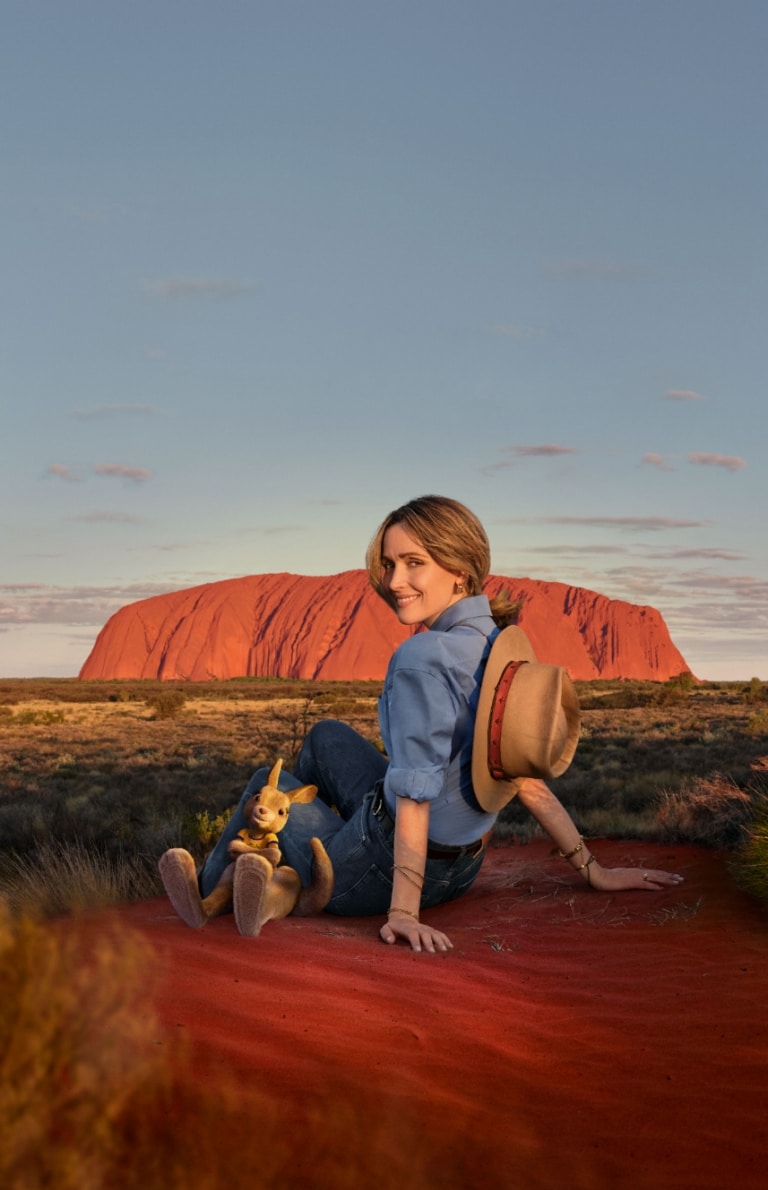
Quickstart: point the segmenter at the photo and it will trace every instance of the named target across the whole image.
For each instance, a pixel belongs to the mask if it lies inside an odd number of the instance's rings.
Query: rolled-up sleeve
[[[390,797],[407,797],[417,801],[431,801],[438,797],[444,789],[458,710],[456,698],[441,676],[420,668],[397,667],[388,674],[380,704],[380,722],[384,743],[390,758],[385,780],[385,788]]]

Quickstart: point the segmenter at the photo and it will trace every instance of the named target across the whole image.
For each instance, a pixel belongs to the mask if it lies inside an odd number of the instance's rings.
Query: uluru
[[[328,576],[303,576],[286,573],[256,575],[219,581],[160,595],[124,606],[106,622],[80,672],[80,679],[123,679],[152,678],[196,681],[251,676],[338,680],[380,680],[393,651],[413,630],[402,625],[369,585],[367,572],[361,569]],[[564,666],[574,680],[617,678],[663,681],[689,669],[658,611],[562,583],[489,576],[484,589],[491,597],[502,589],[523,603],[518,622],[530,639],[539,660]]]

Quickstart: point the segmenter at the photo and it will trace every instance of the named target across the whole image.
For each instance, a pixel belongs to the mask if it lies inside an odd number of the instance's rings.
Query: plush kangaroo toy
[[[267,782],[243,807],[247,825],[227,847],[232,863],[225,869],[217,885],[205,899],[201,898],[193,857],[186,851],[177,847],[166,851],[159,861],[161,878],[173,907],[186,924],[200,929],[213,917],[233,907],[239,933],[256,936],[266,922],[292,914],[302,916],[320,912],[327,904],[333,892],[333,868],[322,842],[316,837],[310,841],[315,863],[312,884],[302,889],[298,873],[288,866],[280,867],[281,854],[277,836],[286,824],[291,804],[312,802],[318,792],[315,785],[307,785],[284,793],[277,786],[283,761],[278,760],[270,772]]]

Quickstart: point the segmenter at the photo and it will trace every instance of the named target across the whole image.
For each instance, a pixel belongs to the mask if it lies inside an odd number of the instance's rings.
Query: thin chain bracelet
[[[596,857],[594,854],[590,854],[589,858],[585,861],[586,862],[575,869],[579,872],[586,869],[587,884],[591,887],[591,880],[589,870],[589,866],[594,862],[596,862]]]
[[[411,917],[418,922],[419,918],[417,914],[411,911],[404,908],[398,907],[391,907],[388,911],[388,916],[394,913],[402,913]]]
[[[394,865],[392,869],[393,873],[398,871],[412,884],[421,890],[424,882],[424,875],[416,870],[403,865]],[[414,876],[421,880],[421,884],[417,884],[417,881],[413,879]]]

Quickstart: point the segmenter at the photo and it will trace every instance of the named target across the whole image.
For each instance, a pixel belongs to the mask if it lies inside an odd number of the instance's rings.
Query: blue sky
[[[691,669],[701,678],[768,678],[768,404],[766,400],[768,8],[762,0],[409,0],[218,0],[5,0],[0,45],[0,101],[4,179],[0,194],[3,429],[0,438],[0,676],[75,675],[107,617],[125,603],[164,591],[249,573],[331,574],[360,566],[367,541],[384,514],[413,495],[439,491],[469,503],[488,527],[495,573],[571,583],[660,610]]]

